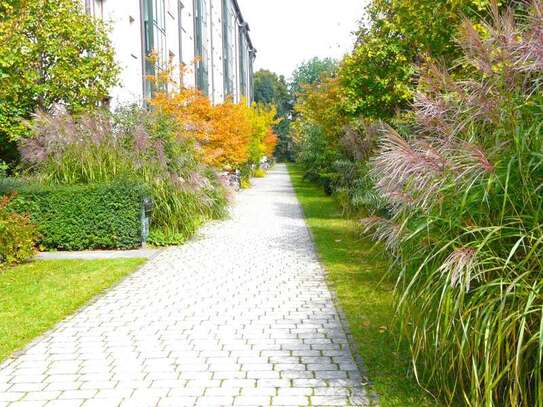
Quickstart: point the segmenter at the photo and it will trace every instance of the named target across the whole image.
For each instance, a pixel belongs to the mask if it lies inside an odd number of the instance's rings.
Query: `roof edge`
[[[246,22],[241,11],[241,9],[239,5],[238,0],[232,0],[235,9],[241,23],[246,28],[245,32],[248,42],[250,49],[250,51],[254,52],[256,54],[257,51],[252,42],[251,38],[249,34],[250,28],[249,24]]]

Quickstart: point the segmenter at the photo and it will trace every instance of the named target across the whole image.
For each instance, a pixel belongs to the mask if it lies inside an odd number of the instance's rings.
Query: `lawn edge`
[[[61,325],[73,319],[80,312],[95,304],[100,299],[104,297],[110,291],[116,288],[128,279],[132,277],[137,273],[142,272],[145,267],[149,264],[149,259],[141,258],[129,258],[127,259],[93,259],[89,260],[71,259],[63,259],[39,260],[42,261],[79,261],[122,260],[144,260],[144,263],[110,286],[102,290],[95,295],[81,306],[68,315],[67,315],[61,320],[57,322],[41,334],[37,336],[20,349],[16,350],[4,359],[0,359],[0,370],[5,368],[33,347],[40,341],[48,338],[61,327]]]
[[[350,351],[357,366],[362,376],[362,384],[368,392],[367,394],[371,407],[380,407],[379,397],[370,378],[369,371],[359,351],[359,347],[355,340],[351,330],[349,321],[344,311],[338,296],[335,284],[330,280],[328,271],[323,258],[318,249],[313,232],[306,220],[306,213],[301,201],[299,200],[297,192],[292,179],[291,167],[294,165],[289,163],[287,167],[290,183],[302,212],[304,219],[304,224],[310,238],[311,246],[318,260],[320,266],[325,276],[325,283],[331,295],[334,307],[338,315],[341,326],[345,332]]]

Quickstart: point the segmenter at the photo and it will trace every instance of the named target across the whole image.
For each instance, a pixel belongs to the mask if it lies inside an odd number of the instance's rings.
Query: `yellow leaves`
[[[193,88],[189,88],[179,85],[174,87],[171,79],[176,71],[170,59],[163,73],[152,78],[159,89],[161,84],[166,84],[162,87],[170,91],[156,92],[154,96],[149,102],[153,107],[174,117],[179,127],[178,137],[190,138],[198,143],[203,153],[203,159],[207,164],[224,169],[230,169],[237,168],[250,162],[258,163],[263,155],[272,155],[277,143],[277,137],[273,134],[272,127],[275,123],[276,110],[263,108],[256,105],[248,107],[247,100],[242,100],[238,105],[230,99],[221,104],[213,105],[203,93]],[[179,70],[181,77],[186,71],[186,66],[181,66]]]
[[[275,109],[268,110],[255,106],[249,107],[245,101],[238,104],[234,103],[230,100],[218,105],[212,105],[208,98],[197,90],[190,88],[183,88],[177,93],[157,92],[149,104],[174,117],[179,125],[179,137],[186,137],[197,141],[200,145],[206,163],[213,166],[223,168],[237,168],[251,161],[257,163],[263,155],[272,155],[277,143],[277,137],[273,134],[272,127],[275,122]]]
[[[222,153],[214,158],[210,164],[221,167],[228,165],[235,167],[239,166],[247,162],[249,157],[249,145],[251,140],[252,128],[250,118],[247,111],[251,109],[243,103],[236,104],[229,100],[224,103],[214,107],[212,113],[212,129],[213,141],[203,148],[211,151],[221,149]],[[209,153],[204,155],[209,157]]]
[[[309,87],[301,94],[295,107],[296,112],[303,117],[303,119],[311,123],[319,125],[324,129],[326,134],[333,136],[337,134],[341,131],[345,123],[345,119],[339,110],[341,105],[340,84],[338,78],[327,78],[318,86]]]

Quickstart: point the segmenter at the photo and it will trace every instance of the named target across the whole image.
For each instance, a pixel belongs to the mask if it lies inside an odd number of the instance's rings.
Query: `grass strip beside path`
[[[311,229],[319,256],[327,271],[327,277],[330,284],[335,290],[339,301],[346,315],[359,351],[368,369],[371,381],[379,396],[382,407],[432,406],[436,405],[417,384],[410,371],[410,359],[408,351],[399,349],[393,325],[394,312],[393,295],[393,284],[385,279],[386,267],[385,261],[376,259],[376,255],[370,255],[374,243],[360,237],[354,220],[343,217],[340,209],[334,199],[325,195],[322,188],[302,179],[304,173],[297,165],[289,165],[289,172],[298,198],[303,208],[307,224]]]
[[[98,294],[113,285],[145,263],[145,259],[117,259],[113,260],[51,260],[36,261],[6,269],[0,272],[0,362],[17,350],[22,348],[34,339],[74,312]]]

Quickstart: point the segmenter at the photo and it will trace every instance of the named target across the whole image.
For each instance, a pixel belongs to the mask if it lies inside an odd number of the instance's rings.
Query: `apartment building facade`
[[[111,106],[127,103],[142,102],[153,94],[154,88],[152,82],[147,79],[161,69],[168,60],[176,66],[186,66],[183,85],[197,87],[210,98],[213,103],[220,103],[230,96],[236,103],[245,98],[251,103],[253,91],[253,65],[256,55],[249,33],[249,25],[243,18],[237,0],[82,0],[87,13],[103,20],[110,25],[112,43],[116,53],[116,59],[122,70],[119,84],[111,93]],[[159,58],[154,62],[147,57],[153,53]]]

